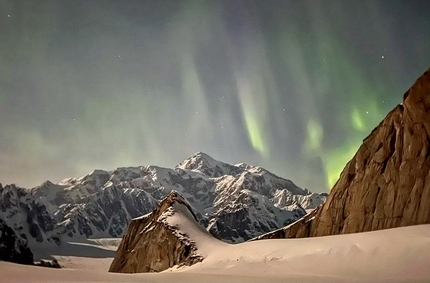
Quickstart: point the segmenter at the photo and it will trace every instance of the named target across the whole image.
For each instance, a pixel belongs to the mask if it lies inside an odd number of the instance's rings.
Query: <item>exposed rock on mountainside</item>
[[[61,268],[61,266],[58,262],[57,259],[52,259],[54,260],[40,260],[40,262],[36,262],[35,265],[38,266],[53,268]]]
[[[174,169],[149,166],[119,168],[112,171],[95,170],[91,173],[80,178],[69,178],[55,184],[48,181],[32,189],[20,188],[14,185],[0,186],[0,215],[13,230],[25,235],[29,240],[30,246],[48,242],[57,245],[76,237],[118,237],[123,235],[131,219],[149,213],[173,190],[178,191],[195,209],[198,220],[217,237],[232,242],[240,242],[281,227],[293,222],[306,214],[306,210],[313,208],[325,201],[325,195],[310,192],[296,186],[293,182],[279,177],[260,167],[243,164],[231,165],[217,161],[206,154],[199,152],[182,162]]]
[[[288,238],[302,238],[309,237],[309,233],[311,224],[318,212],[320,208],[320,206],[290,225],[270,232],[257,237],[251,240],[273,239]]]
[[[71,188],[66,185],[56,185],[46,181],[44,184],[31,190],[17,187],[13,185],[0,186],[0,214],[8,225],[14,230],[24,235],[30,240],[30,244],[49,243],[60,245],[63,237],[87,237],[92,236],[117,237],[122,235],[131,218],[136,217],[149,212],[159,203],[152,198],[150,194],[140,189],[125,189],[107,184],[104,188],[97,188],[97,193],[83,192],[81,184]]]
[[[33,264],[33,255],[31,251],[27,245],[27,241],[20,236],[15,233],[12,228],[10,228],[0,217],[0,260],[7,261],[24,264]]]
[[[188,238],[189,237],[177,228],[169,223],[169,218],[173,216],[181,208],[187,210],[192,216],[197,224],[197,220],[189,204],[177,193],[173,191],[166,197],[152,213],[146,215],[132,220],[123,238],[112,263],[109,270],[111,272],[131,273],[146,272],[158,272],[176,265],[191,265],[200,261],[204,258],[197,254],[197,249],[194,242]]]
[[[14,185],[7,185],[3,188],[0,183],[0,214],[5,222],[15,231],[21,235],[23,235],[28,239],[39,243],[47,241],[59,243],[59,239],[54,230],[56,222],[52,215],[48,211],[46,206],[35,198],[31,193],[30,190],[20,188]],[[45,184],[50,187],[51,182],[45,182]]]
[[[315,216],[307,221],[299,221],[282,229],[283,233],[277,232],[267,234],[259,238],[288,237],[320,236],[360,232],[412,225],[430,223],[430,70],[427,70],[404,95],[403,103],[392,110],[371,134],[366,138],[356,154],[346,166],[324,204],[315,212]]]

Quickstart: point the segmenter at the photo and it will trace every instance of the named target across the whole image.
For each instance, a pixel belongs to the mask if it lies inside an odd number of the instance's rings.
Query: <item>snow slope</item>
[[[88,253],[77,256],[56,256],[64,268],[54,269],[20,265],[6,262],[0,262],[0,282],[44,282],[48,281],[63,282],[71,281],[152,282],[430,282],[430,225],[411,226],[363,233],[301,239],[284,239],[255,241],[237,244],[229,244],[212,238],[194,223],[189,221],[189,215],[176,213],[174,218],[169,219],[170,223],[178,226],[198,243],[199,249],[206,257],[202,262],[190,267],[173,268],[161,273],[120,274],[106,272],[113,258],[101,257],[91,249],[81,250]]]
[[[227,247],[223,245],[215,246],[211,243],[200,242],[202,249],[209,250],[207,258],[200,264],[190,267],[188,272],[194,272],[232,274],[240,274],[239,270],[243,270],[248,274],[258,274],[285,275],[290,274],[311,275],[328,277],[332,276],[348,278],[390,279],[395,280],[413,278],[425,278],[430,281],[430,225],[412,227],[398,228],[382,231],[326,237],[289,240],[266,240],[243,243]]]
[[[197,244],[197,252],[206,258],[201,262],[186,268],[176,269],[176,271],[192,273],[241,275],[240,274],[273,277],[297,275],[305,277],[311,275],[316,277],[380,280],[430,280],[430,225],[412,226],[372,232],[302,239],[276,239],[247,242],[233,245],[225,243],[215,239],[200,227],[194,220],[188,209],[178,206],[174,209],[180,212],[175,214],[168,219],[170,225],[175,226]]]

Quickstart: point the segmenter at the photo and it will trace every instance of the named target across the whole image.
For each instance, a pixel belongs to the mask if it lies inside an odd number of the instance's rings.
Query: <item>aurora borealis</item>
[[[81,176],[97,168],[109,170],[122,166],[155,165],[172,167],[195,152],[202,151],[219,160],[233,164],[243,162],[262,166],[277,174],[313,191],[326,191],[333,185],[346,163],[353,155],[362,141],[396,104],[400,103],[403,94],[430,65],[430,1],[375,0],[355,1],[255,1],[251,0],[183,1],[175,0],[137,1],[28,1],[4,0],[0,2],[0,182],[32,187],[48,179],[56,183],[65,177]]]

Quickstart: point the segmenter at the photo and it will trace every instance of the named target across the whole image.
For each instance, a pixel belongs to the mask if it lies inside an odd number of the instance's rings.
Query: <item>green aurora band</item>
[[[19,0],[6,0],[1,3],[0,83],[0,181],[30,187],[49,179],[55,182],[67,177],[83,175],[97,168],[110,170],[119,166],[154,165],[171,167],[198,151],[203,151],[217,159],[230,163],[243,162],[261,166],[315,192],[327,191],[333,186],[345,166],[371,131],[400,100],[402,92],[423,69],[428,68],[430,39],[428,35],[428,3],[405,4],[401,0],[388,4],[381,0],[349,1],[317,1],[205,0],[108,2],[84,1],[78,5],[69,1],[50,1],[41,3]]]

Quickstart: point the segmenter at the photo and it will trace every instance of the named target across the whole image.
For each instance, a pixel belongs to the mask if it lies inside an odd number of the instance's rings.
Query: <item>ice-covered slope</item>
[[[195,209],[197,217],[202,224],[218,237],[231,242],[239,242],[286,225],[298,219],[306,213],[306,209],[310,209],[323,202],[326,196],[312,193],[296,186],[293,182],[279,177],[260,167],[242,164],[230,165],[215,160],[206,154],[199,152],[182,162],[174,169],[163,168],[156,166],[124,167],[111,171],[96,170],[80,178],[69,178],[55,184],[48,181],[32,189],[19,188],[14,185],[0,186],[0,216],[16,231],[28,237],[30,246],[39,243],[50,243],[60,245],[63,238],[112,237],[122,236],[131,219],[145,214],[153,210],[161,200],[173,190],[179,191]]]

